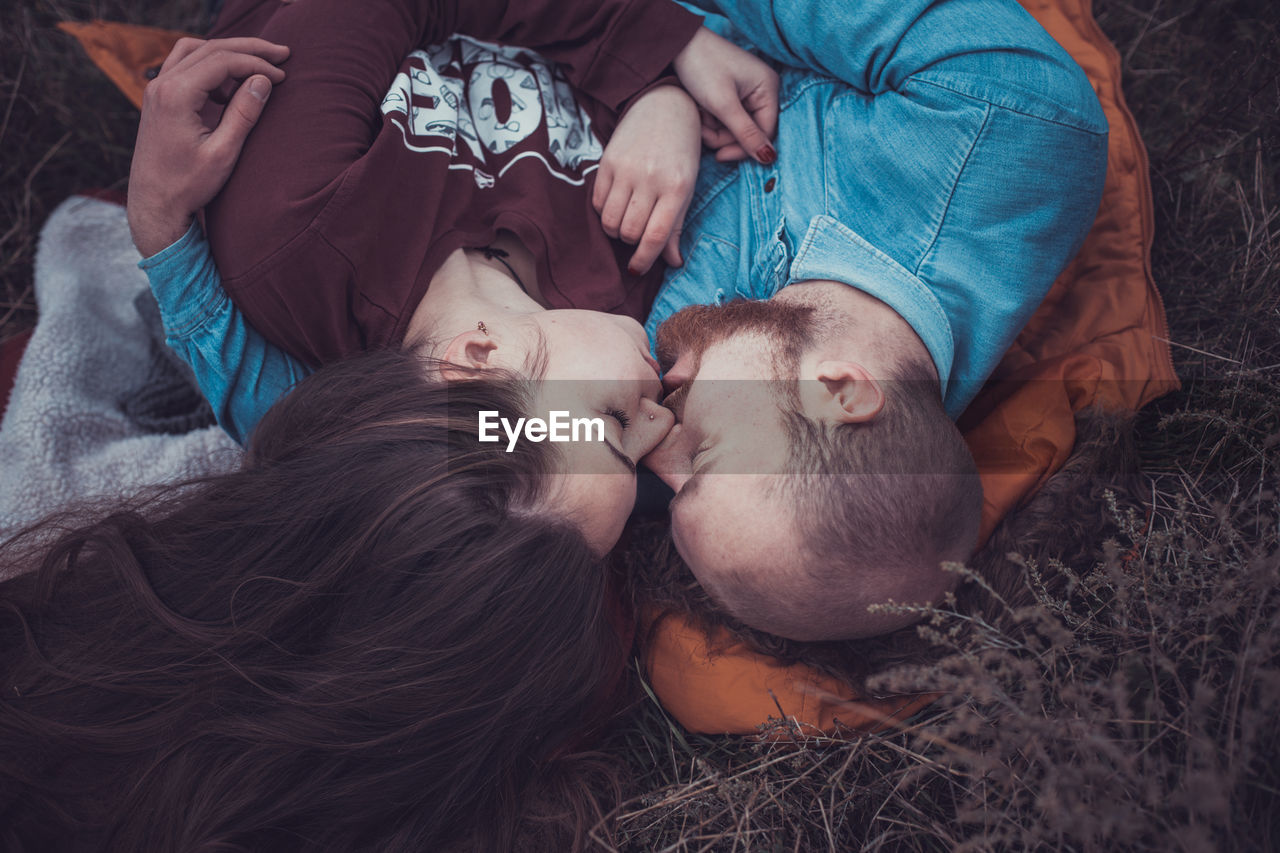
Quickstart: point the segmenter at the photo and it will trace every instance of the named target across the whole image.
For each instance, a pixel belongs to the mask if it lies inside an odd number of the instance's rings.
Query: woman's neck
[[[406,334],[408,342],[432,341],[436,347],[442,347],[458,334],[476,329],[479,322],[497,328],[510,321],[526,315],[547,310],[539,302],[532,256],[516,242],[517,251],[500,244],[508,241],[494,241],[494,248],[500,248],[508,255],[507,264],[478,250],[460,249],[451,254],[433,276],[426,292],[413,313]]]

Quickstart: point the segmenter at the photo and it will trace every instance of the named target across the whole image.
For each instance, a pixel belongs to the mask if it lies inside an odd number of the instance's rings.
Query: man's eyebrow
[[[636,465],[629,457],[618,448],[606,439],[604,443],[609,449],[615,457],[619,459],[627,468],[632,475],[636,475],[637,472]]]

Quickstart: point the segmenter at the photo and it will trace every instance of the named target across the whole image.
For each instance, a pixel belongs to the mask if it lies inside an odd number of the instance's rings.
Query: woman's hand
[[[674,85],[664,85],[647,92],[629,109],[606,146],[597,174],[592,201],[607,235],[638,246],[627,268],[633,276],[645,273],[661,253],[670,265],[680,266],[679,241],[697,177],[700,152],[698,108],[688,94]]]
[[[167,247],[186,232],[194,215],[216,195],[228,179],[246,137],[256,123],[273,85],[282,82],[286,72],[275,66],[288,58],[289,48],[256,38],[234,38],[208,41],[186,38],[179,40],[144,93],[142,111],[129,179],[127,211],[134,243],[145,258]],[[229,99],[217,127],[206,127],[199,114],[213,94],[238,80],[244,81]]]
[[[771,142],[776,132],[779,108],[779,77],[767,63],[702,26],[675,59],[674,66],[682,84],[704,111],[702,139],[709,148],[716,151],[716,159],[722,161],[740,160],[750,156],[763,165],[771,165],[777,156]]]

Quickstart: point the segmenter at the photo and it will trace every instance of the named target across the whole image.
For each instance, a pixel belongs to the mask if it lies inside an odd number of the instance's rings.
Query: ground
[[[652,701],[641,701],[605,747],[624,771],[624,798],[599,844],[629,850],[914,850],[981,849],[1184,850],[1275,849],[1280,830],[1280,554],[1276,489],[1280,416],[1280,18],[1270,0],[1095,0],[1097,20],[1123,54],[1125,91],[1149,150],[1157,227],[1151,268],[1166,300],[1175,360],[1185,388],[1150,405],[1134,422],[1132,436],[1145,478],[1129,491],[1076,490],[1072,513],[1080,523],[1059,525],[1053,535],[1008,536],[1009,560],[1024,568],[1037,602],[1005,612],[993,601],[984,621],[940,612],[926,628],[949,656],[928,671],[899,671],[886,684],[943,688],[948,696],[899,733],[793,747],[689,736],[668,723]],[[35,324],[31,269],[40,226],[61,199],[86,187],[124,189],[137,114],[53,22],[98,17],[198,31],[203,25],[201,0],[10,0],[0,13],[0,342]],[[1051,575],[1066,579],[1065,589],[1051,592],[1033,582]]]

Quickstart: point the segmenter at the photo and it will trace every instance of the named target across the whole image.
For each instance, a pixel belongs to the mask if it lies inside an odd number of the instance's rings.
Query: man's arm
[[[274,83],[284,80],[284,72],[272,64],[286,58],[289,49],[258,39],[184,40],[175,47],[146,93],[130,177],[127,209],[131,232],[161,311],[168,343],[190,365],[221,426],[241,444],[268,408],[309,371],[302,363],[266,343],[228,299],[195,215],[220,189],[234,165],[242,145],[259,118]],[[205,127],[198,115],[212,93],[246,75],[214,129]]]
[[[312,372],[304,364],[266,341],[245,319],[225,293],[213,259],[198,223],[193,223],[178,241],[138,263],[146,273],[161,311],[167,343],[192,368],[198,386],[210,404],[221,427],[242,446],[265,412],[296,383]]]

